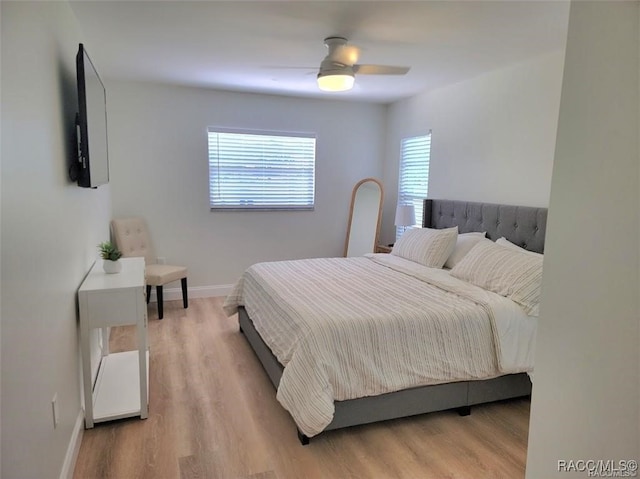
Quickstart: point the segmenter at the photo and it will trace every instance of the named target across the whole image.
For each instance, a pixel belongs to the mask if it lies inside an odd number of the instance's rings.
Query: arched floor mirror
[[[377,244],[382,215],[383,195],[383,184],[375,178],[365,178],[357,183],[353,189],[345,245],[344,257],[360,256],[374,252]]]

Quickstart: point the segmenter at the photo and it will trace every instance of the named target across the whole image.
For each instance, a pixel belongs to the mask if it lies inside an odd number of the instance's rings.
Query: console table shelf
[[[80,333],[84,395],[85,427],[92,428],[96,422],[139,416],[144,419],[148,416],[148,358],[147,317],[145,297],[144,258],[122,258],[122,272],[115,274],[106,274],[102,267],[102,260],[96,261],[80,288],[78,294],[80,314]],[[135,324],[138,350],[115,353],[109,353],[108,336],[108,327]],[[101,356],[95,381],[92,374],[90,332],[98,328],[102,329]]]

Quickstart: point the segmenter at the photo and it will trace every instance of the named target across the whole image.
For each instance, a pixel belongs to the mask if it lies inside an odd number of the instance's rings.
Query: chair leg
[[[151,289],[151,285],[146,285],[146,303],[149,304],[150,300]]]
[[[157,285],[159,286],[156,286],[158,314],[160,320],[163,319],[163,288],[161,285]]]
[[[185,309],[188,308],[188,304],[187,285],[187,279],[186,277],[181,279],[182,294],[183,302],[183,306]]]

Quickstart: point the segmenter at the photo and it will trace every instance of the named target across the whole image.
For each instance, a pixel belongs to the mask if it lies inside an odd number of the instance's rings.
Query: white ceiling
[[[569,3],[565,1],[322,1],[237,1],[75,1],[71,3],[86,38],[85,46],[102,77],[168,83],[219,89],[302,96],[329,97],[386,103],[429,89],[456,82],[502,66],[565,47]],[[317,68],[327,52],[322,40],[328,36],[344,36],[362,49],[359,62],[406,66],[412,66],[407,76],[383,76],[357,75],[354,90],[341,93],[325,93],[318,90],[315,79]]]

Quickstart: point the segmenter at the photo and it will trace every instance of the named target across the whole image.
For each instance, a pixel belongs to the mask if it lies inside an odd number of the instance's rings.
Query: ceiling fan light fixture
[[[317,79],[318,86],[322,91],[334,92],[347,91],[353,88],[355,80],[353,73],[333,73],[325,74],[319,73]]]

